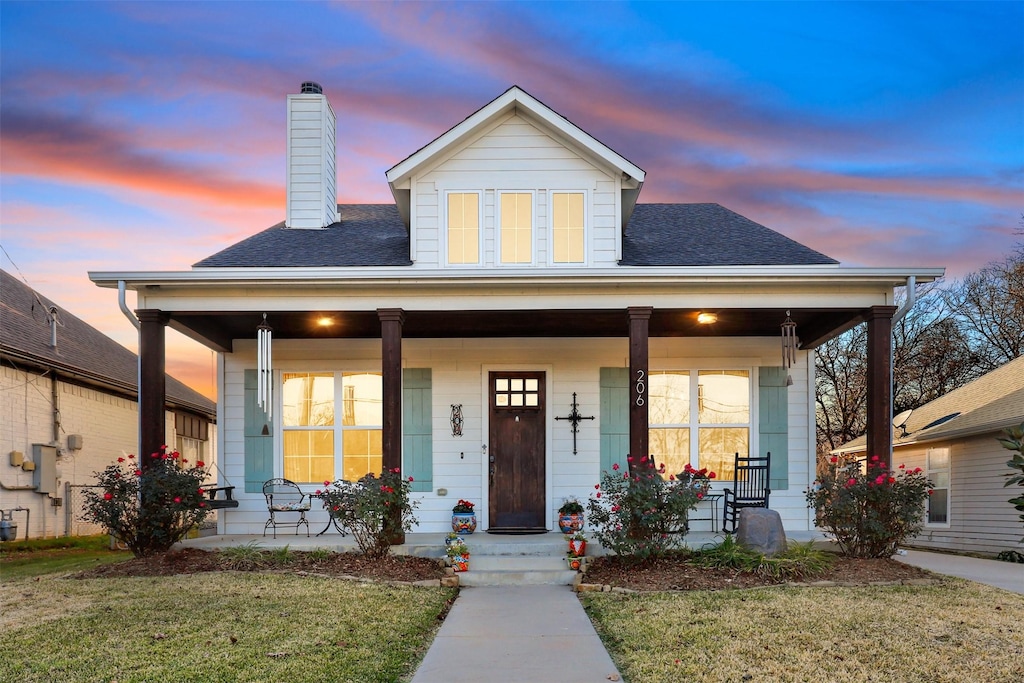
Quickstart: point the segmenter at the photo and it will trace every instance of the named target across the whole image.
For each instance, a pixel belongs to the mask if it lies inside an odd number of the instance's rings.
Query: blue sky
[[[133,350],[136,333],[118,311],[115,293],[91,286],[87,270],[186,269],[193,263],[284,218],[284,99],[306,79],[321,82],[338,116],[339,202],[390,202],[384,171],[516,83],[648,172],[640,202],[717,202],[852,266],[945,266],[955,278],[1002,257],[1019,242],[1024,200],[1024,2],[742,2],[630,3],[10,2],[0,3],[0,244],[0,265]],[[211,353],[169,332],[170,372],[209,394],[213,373]]]

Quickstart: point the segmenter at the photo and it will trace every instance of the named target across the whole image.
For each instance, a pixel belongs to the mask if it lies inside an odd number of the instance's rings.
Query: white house
[[[395,203],[338,205],[335,198],[335,113],[318,85],[309,83],[288,99],[287,211],[284,221],[178,272],[96,272],[89,275],[98,286],[131,288],[139,295],[144,375],[159,376],[163,367],[163,326],[169,325],[219,352],[219,423],[225,482],[240,487],[241,506],[220,516],[222,533],[261,533],[267,516],[260,485],[271,477],[286,476],[312,491],[328,480],[398,467],[414,478],[421,532],[447,529],[452,505],[460,498],[475,501],[482,527],[496,532],[553,529],[562,499],[590,495],[603,469],[651,454],[673,473],[689,462],[728,479],[734,453],[772,453],[772,505],[792,531],[813,528],[802,492],[814,476],[813,347],[863,321],[868,321],[872,373],[870,433],[878,452],[886,451],[890,434],[889,344],[895,287],[940,278],[942,268],[851,268],[716,204],[640,204],[645,171],[515,86],[386,172]],[[269,385],[257,381],[257,330],[264,319],[273,331]],[[783,366],[779,327],[789,316],[796,324],[800,345],[791,367]],[[150,429],[159,431],[159,411],[153,410]],[[270,395],[265,412],[259,401],[263,389]]]
[[[119,455],[136,453],[139,443],[138,356],[6,272],[0,271],[0,484],[0,508],[17,526],[17,539],[100,533],[104,530],[81,521],[81,487],[95,484],[95,474],[113,462]],[[171,377],[165,377],[166,395],[159,408],[165,422],[157,443],[172,446],[192,461],[215,462],[215,403]]]
[[[1020,357],[964,386],[898,417],[894,431],[894,463],[923,469],[933,485],[933,493],[929,498],[924,529],[910,544],[929,549],[995,554],[1005,550],[1021,550],[1020,542],[1024,532],[1018,513],[1008,501],[1020,489],[1004,487],[1005,475],[1014,473],[1005,465],[1013,455],[997,441],[1005,429],[1024,423],[1024,357]],[[833,452],[844,454],[864,454],[865,440],[860,437]]]

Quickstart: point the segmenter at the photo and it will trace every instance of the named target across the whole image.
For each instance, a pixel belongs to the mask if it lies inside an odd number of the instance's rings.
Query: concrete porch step
[[[460,585],[469,587],[490,586],[537,585],[571,585],[578,572],[570,570],[518,571],[512,570],[479,570],[475,568],[474,560],[471,556],[469,571],[458,573]]]

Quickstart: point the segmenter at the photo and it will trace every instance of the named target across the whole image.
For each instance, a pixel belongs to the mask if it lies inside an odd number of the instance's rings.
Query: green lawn
[[[0,582],[58,572],[75,572],[94,567],[98,565],[126,560],[132,557],[131,552],[110,549],[110,537],[106,535],[96,536],[38,539],[26,541],[10,542],[0,545]]]
[[[279,573],[224,572],[154,578],[78,579],[55,575],[3,581],[0,604],[0,681],[182,681],[349,681],[363,683],[398,681],[410,675],[424,654],[455,591],[448,589],[401,587],[356,583],[337,579]]]
[[[929,683],[979,681],[990,683],[1019,683],[1024,680],[1024,596],[970,582],[955,580],[942,585],[921,587],[787,588],[709,592],[650,593],[638,594],[586,593],[579,596],[626,681],[633,683],[676,683],[680,681],[787,681]]]

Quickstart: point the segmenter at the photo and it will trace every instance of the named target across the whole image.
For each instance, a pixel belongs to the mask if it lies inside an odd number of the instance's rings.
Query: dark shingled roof
[[[729,266],[752,265],[814,265],[837,264],[837,261],[715,203],[695,204],[637,204],[625,231],[621,264],[633,266]]]
[[[137,396],[137,355],[75,316],[58,306],[57,348],[51,347],[51,327],[48,321],[48,308],[55,304],[5,271],[0,270],[0,355],[15,366],[54,369],[58,375],[71,376],[125,395]],[[187,409],[213,418],[216,413],[215,403],[168,375],[166,379],[166,396],[169,405]]]
[[[341,221],[321,229],[286,229],[283,222],[242,241],[196,263],[193,267],[321,267],[344,266],[411,266],[409,236],[394,204],[361,204],[357,205],[338,205]]]
[[[622,265],[640,266],[817,265],[839,263],[785,236],[714,203],[701,204],[637,204],[627,226],[623,244]],[[282,223],[263,231],[197,263],[194,267],[302,267],[411,266],[408,235],[395,205],[368,204],[363,205],[338,205],[342,221],[322,229],[286,229]]]

